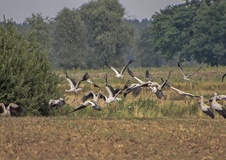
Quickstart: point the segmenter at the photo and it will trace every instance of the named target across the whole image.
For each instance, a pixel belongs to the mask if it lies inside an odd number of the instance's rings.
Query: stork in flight
[[[123,74],[126,69],[129,65],[130,64],[134,62],[136,60],[132,59],[122,68],[122,70],[121,71],[117,70],[117,69],[110,65],[105,61],[105,64],[114,71],[116,75],[115,76],[116,78],[120,78],[123,79]]]
[[[128,88],[128,86],[130,82],[129,80],[127,81],[123,87],[124,88],[118,89],[113,89],[113,88],[112,86],[108,84],[107,77],[107,73],[105,76],[106,85],[106,89],[108,93],[108,97],[105,95],[101,93],[101,98],[103,98],[106,103],[108,103],[122,100],[121,98],[117,97],[121,92]]]
[[[89,75],[86,73],[81,80],[78,80],[77,82],[73,79],[69,77],[66,71],[65,72],[66,78],[70,86],[70,89],[64,91],[67,93],[75,93],[75,96],[79,93],[78,92],[82,90],[82,88],[79,88],[80,84],[82,81],[87,81],[85,80],[89,79]],[[75,97],[74,99],[75,102]]]
[[[183,75],[183,79],[189,81],[191,76],[192,76],[202,68],[200,67],[195,71],[188,75],[185,75],[185,74],[180,64],[180,62],[178,62],[178,66],[180,70]]]
[[[92,92],[94,91],[90,91],[86,93],[82,98],[82,102],[84,102],[88,100],[89,99],[90,99],[96,103],[98,103],[99,99],[102,98],[102,93],[100,91],[97,93]]]
[[[86,100],[86,101],[82,103],[72,111],[67,114],[70,114],[81,109],[87,108],[86,107],[91,105],[92,106],[94,110],[101,111],[101,107],[95,102],[91,100]]]
[[[171,86],[169,83],[166,83],[167,86],[171,89],[175,91],[179,94],[181,95],[185,95],[187,97],[201,97],[187,92],[185,92],[183,91]]]
[[[63,106],[65,104],[65,100],[62,98],[60,98],[56,100],[52,99],[49,100],[49,105],[50,109],[56,108],[56,109]]]
[[[92,81],[91,82],[90,75],[87,73],[83,76],[86,77],[86,82],[90,83],[93,87],[99,88],[101,88],[97,85]]]
[[[80,90],[81,90],[83,89],[79,88],[80,83],[83,81],[84,81],[84,79],[80,80],[77,82],[75,80],[68,76],[67,71],[65,71],[66,79],[68,82],[70,86],[70,89],[64,91],[67,92],[73,92],[77,94]]]

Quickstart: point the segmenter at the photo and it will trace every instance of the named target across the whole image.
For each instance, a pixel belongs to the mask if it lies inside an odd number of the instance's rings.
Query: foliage
[[[49,99],[59,95],[59,92],[57,90],[57,85],[59,82],[59,78],[53,72],[50,68],[50,64],[48,60],[47,53],[48,53],[42,45],[38,40],[37,35],[38,30],[31,30],[25,35],[20,34],[10,21],[6,22],[6,19],[0,27],[0,62],[0,92],[1,94],[0,101],[4,103],[16,102],[22,107],[26,109],[26,113],[30,115],[49,115],[48,103]]]
[[[155,51],[160,51],[164,56],[165,54],[167,59],[172,59],[176,56],[180,56],[180,59],[194,60],[212,65],[225,65],[225,62],[223,60],[225,57],[225,34],[226,30],[225,25],[225,16],[224,12],[226,8],[226,2],[222,0],[217,0],[211,1],[205,0],[199,1],[193,0],[180,5],[166,7],[165,9],[153,16],[152,28],[151,32],[153,36],[153,42]]]
[[[63,68],[68,69],[77,68],[79,67],[84,68],[85,66],[85,59],[87,50],[86,45],[86,41],[85,34],[86,30],[83,22],[80,17],[80,16],[77,11],[68,9],[69,8],[65,8],[60,11],[55,19],[55,22],[54,39],[55,59],[57,63],[56,65]]]
[[[226,57],[226,49],[225,51],[226,45],[226,18],[225,14],[226,6],[226,1],[222,0],[215,0],[210,3],[206,2],[201,4],[200,6],[198,11],[197,12],[197,16],[194,18],[194,22],[192,28],[193,32],[193,36],[190,42],[186,48],[187,53],[194,56],[194,57],[197,61],[201,63],[201,62],[206,63],[212,65],[225,65],[226,63],[224,60]]]
[[[127,51],[128,47],[129,47],[133,44],[134,31],[133,27],[123,21],[124,11],[125,10],[120,3],[116,0],[108,0],[110,1],[102,0],[98,0],[96,1],[91,1],[88,3],[82,5],[79,10],[81,17],[85,24],[87,29],[87,42],[90,51],[87,57],[90,67],[91,68],[99,68],[103,66],[102,59],[110,59],[115,66],[119,66],[123,61],[123,53]]]

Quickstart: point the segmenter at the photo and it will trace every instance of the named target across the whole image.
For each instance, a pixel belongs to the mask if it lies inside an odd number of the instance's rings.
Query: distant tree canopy
[[[134,29],[128,24],[123,20],[124,13],[124,9],[117,0],[98,0],[96,1],[91,1],[87,3],[82,5],[79,10],[72,10],[65,8],[57,15],[56,20],[55,38],[56,42],[54,48],[55,46],[55,52],[60,64],[60,67],[69,68],[99,68],[103,67],[104,63],[102,61],[105,59],[111,59],[113,64],[118,65],[124,61],[123,56],[126,51],[128,47],[132,46],[134,33]]]
[[[18,31],[10,21],[5,20],[0,27],[0,90],[0,101],[4,103],[12,103],[10,102],[18,103],[21,107],[25,108],[28,115],[50,115],[48,104],[49,99],[61,95],[57,89],[57,85],[60,81],[58,76],[54,74],[51,69],[50,64],[48,58],[48,51],[43,47],[43,43],[38,41],[38,31],[30,28],[22,34]],[[30,21],[29,24],[33,22],[34,21]]]
[[[226,27],[225,29],[226,18],[224,13],[226,9],[226,1],[222,0],[215,0],[211,1],[205,0],[193,0],[184,4],[173,6],[169,6],[163,10],[159,13],[153,16],[152,28],[150,28],[151,33],[153,36],[154,49],[164,55],[169,59],[171,59],[175,56],[179,55],[180,59],[185,58],[189,60],[194,60],[212,65],[219,65],[217,64],[225,65],[226,61],[223,60],[226,56],[225,52],[226,44],[225,42],[226,36],[225,37]]]
[[[54,44],[55,54],[54,56],[57,63],[58,61],[58,66],[66,69],[79,68],[77,67],[85,68],[85,60],[87,49],[85,33],[86,35],[86,29],[84,23],[81,19],[80,16],[77,11],[71,10],[67,8],[65,8],[59,12],[55,20],[55,28],[53,36],[54,38]]]
[[[136,58],[135,66],[150,67],[150,66],[159,67],[163,65],[170,65],[172,59],[181,60],[194,61],[200,63],[205,63],[211,65],[226,65],[225,56],[226,40],[226,19],[225,15],[226,5],[226,0],[185,0],[182,4],[169,6],[154,15],[150,20],[144,19],[141,22],[135,19],[125,19],[125,10],[118,0],[94,0],[86,3],[81,6],[77,10],[73,9],[63,8],[53,20],[42,18],[41,14],[33,15],[26,20],[22,27],[36,35],[36,40],[38,40],[49,56],[53,66],[68,69],[76,68],[87,69],[96,69],[104,67],[103,60],[109,60],[114,67],[119,67],[124,61],[130,58]]]

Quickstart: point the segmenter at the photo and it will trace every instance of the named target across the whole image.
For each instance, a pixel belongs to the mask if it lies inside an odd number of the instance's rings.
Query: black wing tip
[[[224,75],[222,77],[222,83],[224,79],[224,78],[226,75],[226,73],[224,73]]]
[[[134,77],[134,75],[132,71],[128,68],[127,69],[127,70],[130,76]]]
[[[135,62],[135,60],[134,59],[130,59],[129,63],[128,61],[129,64]]]
[[[178,67],[182,67],[180,65],[180,62],[178,62]]]

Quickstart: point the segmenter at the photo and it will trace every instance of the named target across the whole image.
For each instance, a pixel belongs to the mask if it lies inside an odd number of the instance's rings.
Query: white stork
[[[200,67],[196,70],[190,74],[189,75],[185,75],[185,74],[180,64],[180,62],[178,62],[178,66],[180,70],[183,75],[183,79],[189,81],[190,79],[189,78],[195,74],[195,73],[201,69],[201,67]]]
[[[117,70],[117,69],[110,65],[105,61],[105,64],[114,71],[116,75],[115,76],[116,78],[120,78],[123,79],[123,74],[126,69],[129,65],[130,64],[134,62],[136,60],[132,59],[127,63],[128,64],[124,66],[121,71]]]
[[[222,116],[225,118],[226,118],[226,111],[222,106],[222,105],[216,102],[217,98],[217,93],[214,93],[214,95],[211,101],[211,107],[215,110]]]
[[[65,104],[65,100],[62,98],[60,98],[56,100],[52,99],[49,100],[49,105],[50,109],[56,108],[56,109],[63,106]]]
[[[209,116],[210,116],[213,120],[215,116],[214,115],[213,111],[211,107],[207,105],[203,102],[204,98],[205,97],[201,96],[199,98],[200,102],[199,100],[200,107],[203,112],[204,113]]]
[[[125,84],[124,87],[118,90],[114,89],[113,88],[112,86],[108,84],[107,77],[107,73],[105,76],[106,85],[106,89],[108,93],[108,97],[105,95],[101,93],[101,98],[103,98],[106,103],[108,103],[122,100],[121,98],[117,97],[119,94],[127,88],[128,88],[128,84],[130,83],[129,79]]]
[[[92,101],[87,100],[86,101],[82,103],[72,111],[70,112],[69,113],[69,114],[84,108],[86,108],[86,107],[91,105],[92,106],[94,110],[101,111],[101,107],[95,102],[91,100]]]
[[[2,103],[0,103],[0,115],[3,116],[20,116],[24,115],[24,109],[18,105],[14,103],[10,103],[6,108],[5,105]]]

